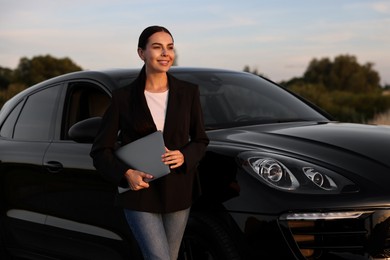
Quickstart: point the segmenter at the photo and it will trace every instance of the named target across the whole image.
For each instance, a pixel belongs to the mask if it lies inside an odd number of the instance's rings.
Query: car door
[[[62,255],[66,253],[74,259],[122,259],[130,252],[129,247],[132,243],[128,241],[130,234],[121,209],[114,207],[115,192],[117,188],[104,180],[95,170],[92,160],[89,155],[92,144],[78,143],[68,138],[68,129],[76,123],[89,118],[102,116],[110,102],[110,96],[107,90],[97,82],[85,81],[68,82],[66,92],[62,94],[55,132],[55,137],[46,151],[43,161],[49,176],[47,180],[46,193],[48,225],[57,230],[52,238],[53,244],[59,244],[55,247],[56,253]]]
[[[46,204],[45,195],[46,179],[47,175],[42,166],[42,161],[45,152],[48,147],[53,135],[52,119],[57,110],[57,102],[59,94],[61,91],[61,84],[41,88],[21,98],[8,115],[0,130],[0,168],[1,199],[1,215],[2,221],[7,230],[7,236],[6,243],[11,248],[30,248],[34,250],[40,247],[44,239],[41,235],[41,227],[44,222],[46,213]]]

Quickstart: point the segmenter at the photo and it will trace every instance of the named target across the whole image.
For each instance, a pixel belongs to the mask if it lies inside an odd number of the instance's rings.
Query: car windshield
[[[205,124],[208,129],[214,129],[230,127],[260,124],[284,122],[299,121],[329,121],[326,117],[304,102],[280,87],[260,77],[251,74],[231,72],[193,72],[189,73],[179,72],[174,73],[175,76],[184,80],[192,82],[200,86],[202,108],[204,115]]]

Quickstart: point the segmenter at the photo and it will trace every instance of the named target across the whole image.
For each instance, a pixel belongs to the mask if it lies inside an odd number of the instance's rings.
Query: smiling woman
[[[204,126],[198,86],[175,78],[167,72],[172,65],[175,58],[173,37],[166,28],[159,26],[149,26],[140,34],[138,45],[138,54],[144,64],[136,80],[126,87],[113,91],[111,104],[103,117],[102,125],[92,148],[91,153],[96,169],[117,186],[129,187],[129,191],[117,195],[117,205],[123,208],[127,221],[137,240],[144,257],[150,259],[177,259],[181,242],[189,216],[191,204],[198,196],[197,165],[204,154],[208,141]],[[152,172],[144,172],[132,165],[126,165],[117,159],[114,153],[118,134],[122,145],[132,142],[156,131],[163,131],[165,146],[165,153],[161,154],[161,161],[169,167],[171,173],[154,181]],[[152,163],[151,158],[147,156],[146,163]]]

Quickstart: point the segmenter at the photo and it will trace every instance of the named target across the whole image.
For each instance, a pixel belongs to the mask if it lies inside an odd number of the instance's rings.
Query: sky
[[[276,82],[302,76],[311,60],[316,59],[328,58],[332,60],[339,55],[351,55],[356,57],[359,64],[373,63],[381,78],[381,85],[390,84],[390,0],[221,0],[197,0],[193,1],[177,0],[138,0],[0,0],[0,67],[15,69],[22,57],[32,58],[36,56],[49,54],[57,58],[67,57],[86,70],[96,70],[110,68],[141,67],[142,63],[137,54],[137,43],[139,35],[145,27],[152,25],[160,25],[169,29],[174,37],[178,66],[222,68],[242,71],[246,65]]]

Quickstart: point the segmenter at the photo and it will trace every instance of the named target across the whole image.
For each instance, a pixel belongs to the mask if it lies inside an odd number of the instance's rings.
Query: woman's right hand
[[[146,180],[153,179],[153,176],[149,174],[137,170],[129,169],[128,169],[124,175],[126,179],[129,184],[130,189],[135,191],[150,187],[149,186],[149,183],[144,181]]]

